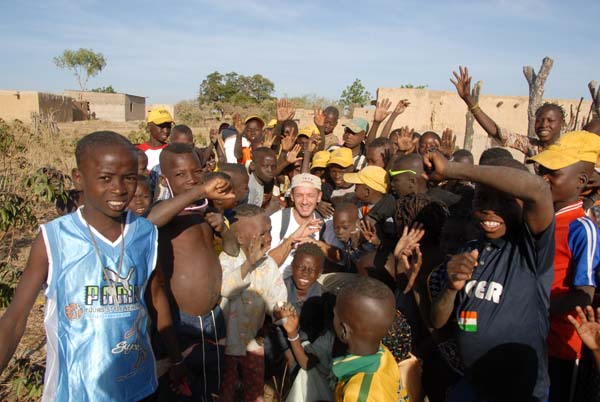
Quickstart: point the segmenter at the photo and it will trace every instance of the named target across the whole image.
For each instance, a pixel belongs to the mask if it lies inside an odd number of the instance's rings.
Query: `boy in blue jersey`
[[[127,139],[113,132],[103,131],[87,135],[76,146],[77,169],[74,175],[75,182],[84,193],[84,208],[43,225],[31,248],[29,259],[11,305],[0,320],[0,371],[6,367],[24,332],[28,315],[42,286],[46,285],[45,292],[46,300],[45,323],[47,339],[47,362],[42,401],[141,401],[153,393],[157,385],[155,363],[147,331],[148,312],[145,300],[145,293],[152,302],[159,330],[170,341],[169,355],[174,362],[181,362],[181,357],[171,330],[171,317],[160,271],[155,269],[157,254],[157,230],[150,222],[126,210],[135,192],[137,184],[137,156],[135,148]],[[172,378],[178,381],[184,376],[183,367],[176,364]]]

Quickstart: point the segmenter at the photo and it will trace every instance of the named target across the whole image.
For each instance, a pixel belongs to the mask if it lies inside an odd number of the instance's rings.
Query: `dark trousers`
[[[548,361],[550,384],[549,402],[568,402],[576,383],[576,376],[577,360],[565,360],[553,357],[549,357]]]

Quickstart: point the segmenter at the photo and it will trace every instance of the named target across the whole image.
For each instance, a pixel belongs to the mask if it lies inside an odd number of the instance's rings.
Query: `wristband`
[[[184,363],[185,358],[182,357],[180,360],[174,363],[172,363],[172,366],[178,366]]]
[[[476,103],[476,104],[469,108],[469,110],[471,113],[475,113],[478,110],[480,110],[480,106]]]
[[[299,338],[299,333],[297,333],[297,335],[293,338],[288,338],[290,337],[286,338],[289,340],[287,341],[293,342],[298,340]]]

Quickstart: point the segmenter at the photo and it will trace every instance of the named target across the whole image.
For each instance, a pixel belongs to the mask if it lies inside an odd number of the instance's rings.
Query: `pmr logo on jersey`
[[[66,318],[72,321],[78,320],[83,314],[83,310],[81,306],[80,306],[76,303],[70,303],[64,308]]]
[[[102,286],[85,286],[85,305],[90,306],[98,303],[103,306],[119,304],[132,304],[137,302],[137,296],[136,291],[138,287],[130,283],[135,270],[132,266],[125,277],[121,276],[113,270],[106,268],[104,270],[106,277],[111,284]],[[115,284],[113,293],[113,288],[112,284]]]

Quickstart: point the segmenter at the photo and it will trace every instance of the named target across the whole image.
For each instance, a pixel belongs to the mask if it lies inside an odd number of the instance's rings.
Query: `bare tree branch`
[[[592,99],[592,117],[595,118],[600,118],[600,88],[596,89],[597,83],[597,81],[593,80],[588,83],[588,88],[590,92]]]
[[[542,102],[544,91],[544,85],[547,78],[553,65],[553,61],[550,57],[545,57],[542,62],[539,72],[536,74],[532,66],[523,66],[523,72],[529,85],[528,123],[528,136],[535,138],[535,112]]]

